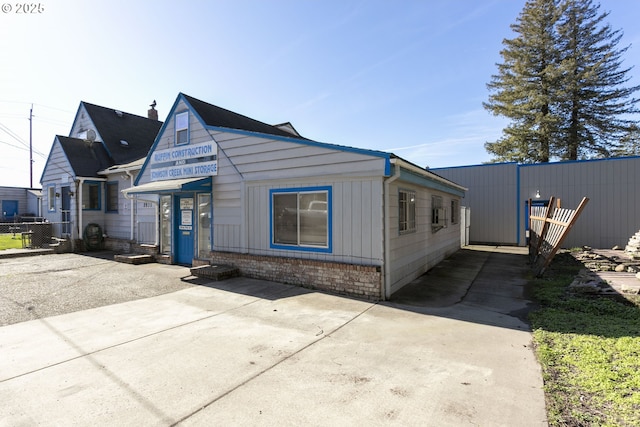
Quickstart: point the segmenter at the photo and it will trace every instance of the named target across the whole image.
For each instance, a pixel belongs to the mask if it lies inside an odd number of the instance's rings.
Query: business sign
[[[151,155],[150,161],[151,171],[151,181],[203,177],[217,175],[217,145],[214,140],[208,142],[184,146],[179,146],[168,149],[154,151]]]

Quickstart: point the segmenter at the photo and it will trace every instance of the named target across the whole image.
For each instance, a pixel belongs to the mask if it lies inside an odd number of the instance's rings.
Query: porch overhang
[[[122,190],[125,197],[131,194],[163,194],[185,192],[199,192],[206,191],[210,192],[212,187],[212,176],[207,177],[170,180],[156,181],[132,187]]]

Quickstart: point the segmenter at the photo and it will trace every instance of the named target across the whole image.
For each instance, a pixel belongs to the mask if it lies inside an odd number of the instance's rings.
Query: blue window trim
[[[188,145],[190,142],[190,123],[189,110],[185,110],[180,112],[179,112],[174,115],[174,146],[179,146]],[[185,143],[178,144],[178,136],[177,131],[178,133],[177,120],[177,116],[184,115],[182,114],[186,114],[187,118],[187,139]]]
[[[115,185],[118,190],[119,188],[119,182],[117,181],[109,181],[105,183],[105,213],[118,213],[118,208],[119,203],[117,202],[116,203],[115,209],[109,210],[109,186],[111,185]],[[119,201],[119,195],[118,197],[118,201]]]
[[[83,211],[99,211],[103,208],[101,208],[102,196],[102,182],[100,181],[85,181],[82,186],[95,185],[96,185],[98,189],[98,206],[95,208],[82,208]],[[86,206],[88,201],[83,198],[82,201]],[[85,189],[83,188],[80,190],[82,191]]]
[[[55,184],[49,184],[47,188],[47,197],[48,201],[47,210],[49,212],[55,212],[56,210],[56,205],[57,207],[55,194],[56,192],[56,188]],[[51,201],[51,193],[50,189],[53,188],[53,198]]]
[[[270,231],[270,248],[282,250],[311,252],[324,253],[332,253],[332,186],[316,186],[314,187],[285,188],[269,190],[269,209]],[[302,193],[323,192],[327,192],[328,236],[327,247],[306,246],[278,244],[274,243],[273,236],[274,231],[273,204],[273,196],[277,194],[296,193]]]

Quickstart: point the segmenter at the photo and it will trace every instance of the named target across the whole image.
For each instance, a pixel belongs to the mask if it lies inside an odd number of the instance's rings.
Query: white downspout
[[[135,220],[134,213],[134,198],[130,198],[132,199],[129,199],[130,205],[130,240],[134,242],[134,218]],[[126,175],[129,176],[130,182],[130,187],[134,187],[134,179],[133,174],[129,171],[125,171]],[[127,198],[126,195],[125,198]]]
[[[396,159],[391,159],[390,161],[393,166],[394,164],[394,175],[386,179],[384,183],[384,244],[384,294],[381,299],[385,300],[389,298],[391,293],[391,259],[390,255],[391,247],[390,239],[391,241],[390,222],[390,184],[400,178],[400,166],[396,164]]]
[[[79,181],[78,185],[77,194],[77,204],[76,209],[77,207],[78,227],[78,235],[77,239],[80,240],[83,238],[83,215],[82,217],[83,209],[82,210],[83,202],[83,188],[84,178],[79,178],[78,181]]]

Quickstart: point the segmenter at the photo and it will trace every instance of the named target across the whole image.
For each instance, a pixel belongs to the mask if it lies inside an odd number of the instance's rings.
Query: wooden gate
[[[589,200],[584,196],[576,210],[561,208],[560,199],[551,197],[547,206],[532,206],[531,200],[529,200],[529,229],[530,233],[529,248],[529,254],[533,270],[534,270],[536,277],[541,277],[560,247],[564,239],[574,224]]]

